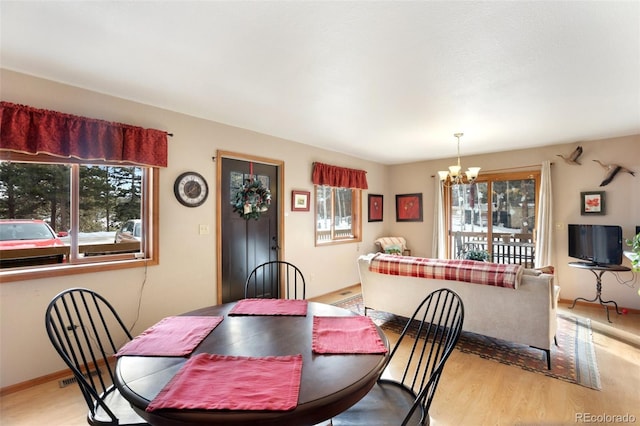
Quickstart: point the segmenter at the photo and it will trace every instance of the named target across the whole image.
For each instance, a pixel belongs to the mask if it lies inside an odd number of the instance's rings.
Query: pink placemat
[[[229,356],[203,353],[190,358],[179,371],[150,403],[145,411],[164,409],[248,410],[261,410],[284,411],[294,409],[298,403],[302,366],[302,355],[254,357]]]
[[[378,333],[376,327],[371,318],[363,316],[335,317],[326,317],[314,316],[313,321],[313,327],[312,348],[314,353],[333,354],[352,354],[367,353],[371,354],[386,353],[388,350]]]
[[[243,299],[237,302],[235,306],[229,311],[228,315],[278,315],[301,316],[306,316],[308,304],[307,300],[281,299],[265,299],[251,298],[249,299]]]
[[[172,316],[163,319],[127,343],[116,353],[116,357],[126,355],[149,356],[185,356],[191,353],[206,336],[224,319],[220,316]]]

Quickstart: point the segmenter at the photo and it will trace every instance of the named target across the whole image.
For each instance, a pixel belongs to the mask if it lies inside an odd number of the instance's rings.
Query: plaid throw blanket
[[[522,265],[512,264],[500,264],[467,260],[451,260],[435,259],[389,255],[380,253],[372,259],[369,267],[370,271],[385,274],[459,281],[516,289],[523,270]]]

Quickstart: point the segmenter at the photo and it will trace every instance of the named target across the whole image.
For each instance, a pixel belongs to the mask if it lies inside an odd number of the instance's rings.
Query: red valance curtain
[[[368,189],[368,186],[366,178],[366,171],[339,167],[316,162],[314,164],[312,178],[313,183],[317,185],[325,185],[335,187],[362,189]]]
[[[56,157],[77,159],[91,161],[104,161],[155,167],[167,167],[167,133],[163,131],[110,122],[25,106],[2,101],[0,105],[0,150],[32,155],[44,154]]]

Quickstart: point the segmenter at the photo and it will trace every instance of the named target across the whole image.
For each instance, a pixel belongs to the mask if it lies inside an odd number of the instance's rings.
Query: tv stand
[[[612,300],[608,301],[604,301],[601,297],[602,283],[602,275],[606,272],[612,272],[617,271],[624,272],[632,270],[626,266],[616,265],[599,265],[595,263],[587,262],[569,262],[569,266],[589,270],[596,276],[596,296],[592,299],[588,299],[580,297],[574,299],[573,303],[569,309],[573,309],[578,300],[583,300],[587,302],[594,302],[598,301],[601,305],[605,307],[608,322],[610,322],[609,312],[609,308],[607,304],[614,304],[616,311],[616,313],[620,315],[621,313],[616,302]]]

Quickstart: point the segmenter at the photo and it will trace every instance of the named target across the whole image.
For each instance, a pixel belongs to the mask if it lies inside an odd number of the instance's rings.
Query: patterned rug
[[[513,343],[469,332],[463,332],[456,347],[460,352],[474,354],[482,358],[521,368],[525,370],[541,374],[571,383],[578,384],[592,389],[601,390],[601,385],[592,337],[590,319],[579,318],[558,314],[557,346],[553,345],[551,352],[552,364],[552,370],[547,370],[546,354],[542,351],[525,345]],[[381,311],[368,310],[368,314],[382,329],[397,333],[401,332],[408,319]],[[364,313],[361,295],[359,294],[333,303],[334,305],[348,309],[360,314]]]

